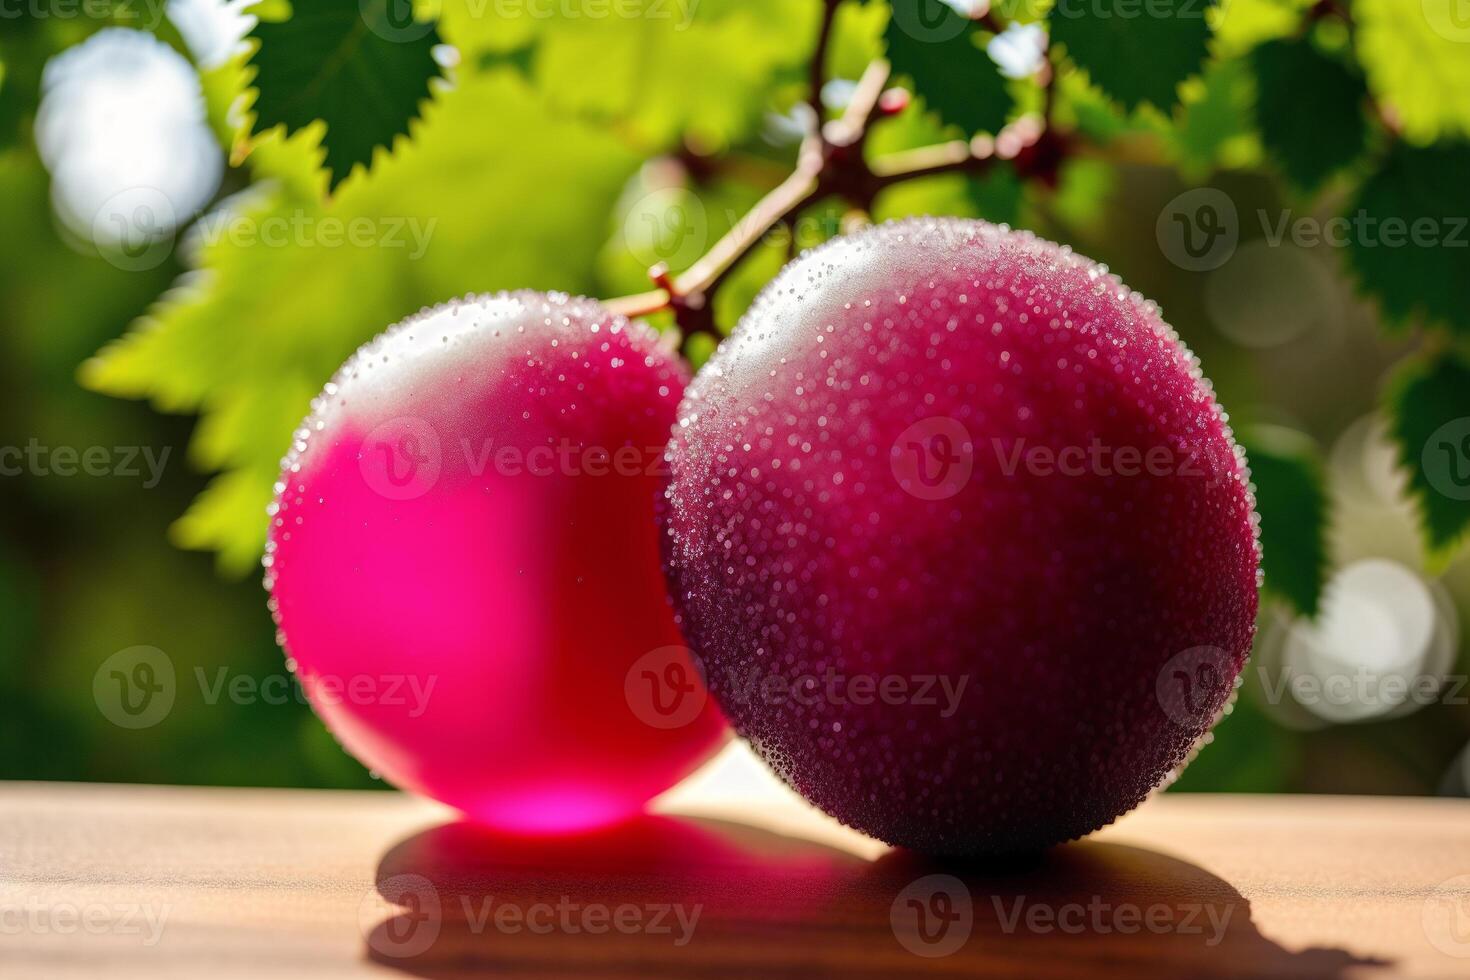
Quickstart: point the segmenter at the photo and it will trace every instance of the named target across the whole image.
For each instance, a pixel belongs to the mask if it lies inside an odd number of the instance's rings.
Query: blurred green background
[[[353,348],[419,307],[472,291],[527,287],[611,296],[645,289],[648,264],[687,265],[791,168],[818,2],[712,0],[671,5],[672,19],[517,16],[495,4],[443,4],[434,97],[407,137],[332,188],[314,164],[321,124],[251,141],[241,6],[212,0],[107,3],[104,16],[62,16],[43,3],[0,24],[0,446],[106,451],[98,475],[64,475],[63,455],[0,477],[0,777],[315,787],[376,785],[324,732],[298,697],[210,697],[219,679],[286,676],[259,580],[258,558],[275,468],[312,395]],[[1058,78],[1056,123],[1104,148],[1064,162],[1054,188],[1000,169],[981,180],[946,175],[894,189],[875,202],[874,219],[928,211],[1019,223],[1102,261],[1159,305],[1202,362],[1233,422],[1284,468],[1265,527],[1270,593],[1256,665],[1358,673],[1391,669],[1433,674],[1437,693],[1424,705],[1300,704],[1249,670],[1235,709],[1177,787],[1205,791],[1467,794],[1470,717],[1460,625],[1470,611],[1470,568],[1456,543],[1429,548],[1386,405],[1399,364],[1462,350],[1464,325],[1424,323],[1412,292],[1470,280],[1466,250],[1430,261],[1430,284],[1364,282],[1341,247],[1268,241],[1274,221],[1321,221],[1344,211],[1395,151],[1379,130],[1306,193],[1273,160],[1255,50],[1276,39],[1302,40],[1352,71],[1399,147],[1460,146],[1470,125],[1470,39],[1454,36],[1383,4],[1234,0],[1218,19],[1208,61],[1166,110],[1114,104],[1079,71]],[[108,657],[140,644],[165,651],[179,680],[172,711],[148,728],[119,727],[99,707],[93,682]],[[1203,186],[1224,192],[1239,218],[1239,242],[1226,262],[1196,271],[1171,261],[1160,226],[1180,194]],[[826,201],[759,247],[720,296],[717,311],[726,328],[791,251],[836,232],[847,208]],[[1433,603],[1425,641],[1364,639],[1359,620],[1399,616],[1340,572],[1366,560],[1391,561],[1393,581]],[[840,10],[825,100],[837,111],[868,61],[883,54],[887,4],[873,1]],[[956,136],[921,100],[873,131],[875,155]],[[106,225],[162,193],[171,220],[143,243],[109,240]],[[1412,181],[1446,220],[1468,212],[1463,169],[1443,190],[1429,177]],[[1315,139],[1323,115],[1304,86],[1298,104],[1279,108]],[[1015,116],[1039,105],[1034,84],[1014,80]],[[1470,416],[1470,393],[1462,391],[1443,417]],[[1317,593],[1327,585],[1315,624],[1298,615]],[[145,460],[163,461],[155,486]]]

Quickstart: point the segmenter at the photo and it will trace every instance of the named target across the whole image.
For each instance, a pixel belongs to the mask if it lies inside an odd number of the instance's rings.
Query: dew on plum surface
[[[668,457],[673,465],[661,540],[685,635],[713,670],[709,686],[741,732],[793,786],[829,812],[885,840],[940,852],[993,852],[1038,845],[1087,832],[1135,804],[1186,756],[1213,719],[1177,726],[1160,709],[1154,682],[1170,656],[1207,643],[1230,651],[1238,670],[1253,631],[1258,554],[1252,500],[1237,447],[1194,358],[1151,304],[1095,263],[1024,233],[954,219],[917,219],[834,240],[786,267],[688,388]],[[725,678],[750,674],[795,677],[830,666],[850,675],[967,677],[966,698],[948,718],[918,704],[744,703]],[[1058,451],[1094,442],[1202,460],[1213,481],[1172,473],[1132,477],[1093,468],[1074,477],[1005,467],[1005,452],[1019,446]],[[936,463],[934,425],[960,425],[973,472],[950,492],[929,496],[904,489],[894,462],[907,449],[924,450],[919,464]],[[1005,793],[973,790],[972,763],[981,758]],[[901,444],[910,427],[927,425],[923,440]]]
[[[484,821],[516,830],[592,826],[627,816],[702,760],[719,741],[722,723],[711,707],[683,729],[658,730],[630,712],[623,685],[630,664],[647,652],[681,643],[659,565],[654,512],[660,481],[653,473],[589,475],[574,455],[592,448],[657,448],[665,443],[687,375],[646,324],[627,324],[590,299],[525,292],[470,297],[422,312],[365,344],[321,391],[281,466],[262,566],[280,644],[305,678],[395,675],[410,661],[443,681],[423,715],[408,719],[390,705],[312,702],[336,739],[392,782],[459,806]],[[574,465],[540,473],[504,470],[483,448],[569,447]],[[481,764],[466,764],[460,745],[515,746],[515,755],[487,750]],[[587,350],[589,334],[603,338]]]

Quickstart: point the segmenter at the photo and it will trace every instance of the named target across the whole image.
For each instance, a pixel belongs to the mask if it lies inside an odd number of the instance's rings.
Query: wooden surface
[[[1106,976],[1470,977],[1470,802],[1410,799],[1164,796],[1091,838],[1019,867],[980,869],[941,867],[880,847],[821,818],[733,756],[660,803],[667,813],[597,837],[554,844],[504,839],[466,827],[436,805],[394,794],[0,783],[0,977],[718,976],[889,977],[934,975],[1099,977]]]

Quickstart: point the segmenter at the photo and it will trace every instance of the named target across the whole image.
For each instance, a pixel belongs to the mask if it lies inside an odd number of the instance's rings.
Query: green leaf
[[[916,93],[944,122],[962,128],[968,135],[980,131],[997,132],[1006,122],[1014,101],[996,65],[983,49],[982,43],[988,36],[977,22],[967,19],[941,0],[897,0],[885,34],[887,56],[896,75],[909,77]]]
[[[1365,183],[1346,217],[1350,223],[1348,260],[1365,290],[1378,298],[1388,319],[1399,323],[1420,316],[1460,331],[1470,331],[1470,227],[1466,226],[1470,209],[1470,143],[1452,143],[1420,149],[1400,142],[1395,146],[1379,171]]]
[[[632,16],[565,18],[538,22],[534,48],[529,55],[529,77],[555,111],[623,128],[635,142],[649,148],[662,148],[686,138],[711,150],[727,147],[754,131],[770,102],[782,72],[802,64],[810,52],[817,24],[814,6],[782,0],[703,0],[688,5],[657,0],[630,0]]]
[[[186,546],[218,550],[223,569],[242,574],[257,560],[266,529],[265,504],[292,432],[308,408],[309,399],[354,349],[390,324],[425,306],[472,292],[525,287],[590,292],[598,236],[588,230],[602,227],[620,187],[640,161],[611,135],[553,115],[524,83],[504,71],[470,77],[432,106],[414,140],[375,168],[371,179],[349,182],[327,202],[305,187],[300,172],[311,165],[301,139],[270,138],[251,156],[252,166],[269,164],[282,175],[228,201],[224,212],[202,218],[191,233],[192,270],[126,335],[83,366],[81,381],[92,389],[123,397],[147,398],[163,411],[200,413],[190,452],[196,467],[223,471],[174,529],[175,539]]]
[[[1312,191],[1328,177],[1357,160],[1366,146],[1367,128],[1362,109],[1367,92],[1360,74],[1317,50],[1308,38],[1271,41],[1256,48],[1250,57],[1257,76],[1256,118],[1265,146],[1281,166],[1288,180],[1304,191]]]
[[[361,0],[360,4],[334,0],[295,0],[290,18],[276,23],[261,19],[249,35],[258,43],[250,61],[254,68],[256,132],[266,132],[282,125],[291,134],[321,119],[327,125],[323,141],[330,188],[335,189],[356,166],[370,167],[376,149],[391,149],[395,138],[407,134],[440,71],[431,50],[441,42],[434,24],[404,18],[405,5],[398,0]]]
[[[1308,10],[1315,5],[1316,0],[1230,0],[1219,5],[1215,31],[1215,53],[1227,58],[1242,55],[1264,41],[1293,36],[1300,32]]]
[[[1259,163],[1260,151],[1252,113],[1252,72],[1246,58],[1213,61],[1199,79],[1186,82],[1182,88],[1183,109],[1175,125],[1166,131],[1175,161],[1181,172],[1193,182],[1202,183],[1218,168],[1242,169]]]
[[[1064,45],[1068,56],[1089,74],[1094,82],[1131,110],[1146,101],[1167,112],[1177,102],[1177,86],[1204,66],[1210,29],[1207,17],[1214,0],[1151,0],[1147,4],[1132,0],[1058,0],[1049,17],[1051,39]]]
[[[1461,0],[1356,0],[1352,7],[1358,57],[1365,69],[1370,90],[1400,120],[1405,134],[1412,142],[1425,143],[1447,136],[1470,134],[1470,67],[1470,23],[1466,23]]]
[[[1262,546],[1262,564],[1266,588],[1292,605],[1302,616],[1316,615],[1325,578],[1327,502],[1319,448],[1304,434],[1275,426],[1259,426],[1241,433],[1240,440],[1245,447],[1254,485]]]
[[[1453,353],[1443,352],[1436,357],[1411,359],[1393,379],[1386,392],[1386,407],[1391,435],[1398,448],[1400,465],[1408,474],[1410,492],[1417,505],[1429,547],[1443,554],[1459,541],[1470,522],[1470,364]]]

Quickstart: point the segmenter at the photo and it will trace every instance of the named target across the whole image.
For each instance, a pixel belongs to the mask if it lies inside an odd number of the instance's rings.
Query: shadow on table
[[[376,882],[382,905],[363,909],[368,958],[414,975],[429,977],[542,974],[607,976],[901,976],[927,973],[1031,977],[1164,976],[1335,977],[1351,966],[1371,965],[1338,949],[1285,950],[1255,930],[1247,901],[1226,882],[1186,862],[1145,849],[1095,842],[1069,844],[1023,864],[982,868],[940,864],[897,850],[873,863],[823,845],[725,821],[648,817],[598,834],[555,840],[508,837],[465,823],[444,824],[400,841],[381,859]]]

